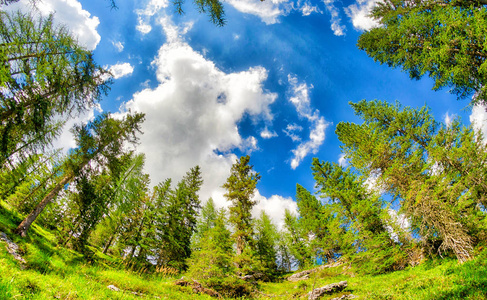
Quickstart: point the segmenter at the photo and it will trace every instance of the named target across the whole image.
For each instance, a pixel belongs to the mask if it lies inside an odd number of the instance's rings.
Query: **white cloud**
[[[294,124],[289,124],[285,127],[287,128],[282,131],[286,134],[286,136],[290,137],[293,142],[298,142],[302,140],[300,136],[297,133],[301,132],[303,129],[303,127],[293,123]]]
[[[109,69],[109,70],[112,74],[114,79],[117,79],[122,77],[127,76],[132,74],[134,69],[133,68],[130,64],[131,63],[119,63],[115,65],[112,65]]]
[[[169,3],[168,0],[151,0],[144,9],[140,10],[140,9],[135,11],[138,17],[138,24],[136,27],[137,30],[143,34],[148,34],[152,30],[152,26],[149,24],[152,17],[162,10],[162,9],[167,8]]]
[[[292,8],[292,3],[288,0],[268,0],[264,1],[258,0],[228,0],[228,3],[240,12],[253,15],[260,17],[262,21],[268,25],[270,24],[274,24],[279,22],[279,17],[287,15]]]
[[[68,150],[76,147],[76,143],[74,135],[69,130],[76,124],[86,123],[93,120],[95,117],[96,112],[102,113],[101,106],[98,104],[79,115],[69,118],[64,125],[63,130],[60,136],[53,142],[52,149],[62,149],[66,154]]]
[[[118,41],[114,42],[116,41],[112,41],[112,45],[116,48],[118,52],[122,52],[124,48],[124,46],[122,42]]]
[[[266,126],[260,133],[260,136],[265,139],[269,139],[275,137],[276,137],[279,135],[274,131],[271,132]]]
[[[298,145],[296,149],[292,150],[294,156],[290,162],[292,169],[296,169],[304,158],[310,153],[316,154],[319,148],[325,140],[325,131],[330,123],[326,122],[324,118],[320,115],[319,110],[311,108],[309,91],[313,86],[309,86],[305,83],[299,84],[297,77],[288,74],[288,82],[290,83],[292,91],[292,96],[288,99],[296,108],[299,117],[307,120],[310,124],[310,129],[309,140]],[[299,141],[295,132],[298,127],[289,124],[285,131],[287,135],[291,137],[293,141]]]
[[[317,6],[313,6],[307,1],[300,1],[294,2],[290,0],[268,0],[264,1],[258,0],[228,0],[229,4],[242,13],[254,15],[260,18],[267,25],[279,23],[279,18],[286,16],[293,11],[300,11],[304,16],[308,16],[312,13],[321,13]]]
[[[378,21],[368,16],[371,11],[379,0],[357,0],[357,3],[349,6],[345,9],[346,14],[351,18],[354,27],[359,30],[369,30],[375,27],[381,26]]]
[[[287,209],[293,214],[297,215],[297,204],[292,198],[288,197],[284,197],[277,195],[273,195],[269,198],[262,196],[257,190],[253,198],[258,201],[257,202],[253,209],[252,214],[254,218],[258,218],[261,211],[265,211],[269,215],[273,221],[281,230],[284,226],[285,209]]]
[[[338,164],[342,167],[347,167],[349,164],[345,154],[344,155],[343,153],[339,155]]]
[[[334,0],[325,0],[323,1],[328,12],[330,13],[331,17],[331,28],[335,35],[340,36],[346,35],[345,34],[345,26],[340,24],[341,23],[341,19],[339,15],[339,11],[335,5],[334,4]]]
[[[481,132],[483,137],[484,141],[487,141],[487,110],[486,112],[487,107],[482,105],[475,105],[472,110],[472,112],[469,118],[474,130]]]
[[[257,122],[261,120],[267,123],[271,122],[272,116],[269,106],[278,96],[263,89],[263,83],[267,78],[267,71],[262,67],[254,67],[238,73],[225,73],[182,40],[181,36],[185,29],[174,26],[168,18],[162,18],[161,23],[169,41],[161,47],[153,63],[159,85],[152,89],[146,88],[133,95],[133,99],[125,104],[123,108],[146,113],[146,119],[142,127],[143,133],[138,150],[146,154],[146,169],[154,185],[168,177],[175,181],[180,180],[186,171],[198,164],[202,169],[204,183],[200,194],[202,199],[213,198],[218,206],[226,206],[227,202],[223,196],[225,192],[221,187],[230,173],[230,169],[237,157],[229,151],[239,148],[249,151],[257,149],[257,141],[254,136],[242,137],[236,124],[247,114]]]
[[[312,14],[313,13],[322,13],[317,6],[313,6],[308,3],[306,3],[300,8],[300,12],[301,11],[303,16],[308,16]]]
[[[96,29],[100,22],[97,16],[93,16],[87,11],[83,9],[81,3],[76,0],[44,0],[42,1],[37,1],[35,6],[41,15],[46,16],[53,12],[56,14],[54,18],[55,24],[61,24],[66,25],[73,34],[73,35],[77,37],[80,44],[90,50],[94,50],[98,44],[101,38]],[[1,8],[8,10],[31,10],[33,7],[30,0],[22,0],[20,1]]]
[[[444,116],[444,122],[447,126],[448,127],[450,126],[456,117],[456,115],[454,114],[450,114],[447,112]]]

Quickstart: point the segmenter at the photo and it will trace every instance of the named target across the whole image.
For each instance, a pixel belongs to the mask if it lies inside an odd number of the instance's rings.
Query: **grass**
[[[25,268],[8,253],[4,244],[0,242],[0,300],[7,299],[190,299],[213,299],[206,295],[193,294],[190,287],[182,287],[174,285],[175,278],[158,274],[154,275],[140,274],[117,268],[121,261],[95,251],[95,263],[87,264],[83,256],[75,251],[57,246],[57,239],[52,233],[35,225],[26,240],[12,234],[13,230],[21,219],[4,203],[0,203],[0,231],[4,232],[19,245],[23,256],[27,263]],[[479,252],[474,260],[461,264],[452,259],[430,260],[417,267],[376,276],[358,276],[353,267],[345,265],[327,269],[312,274],[310,279],[297,282],[290,282],[284,279],[279,282],[265,283],[258,283],[259,292],[254,295],[254,299],[307,299],[307,294],[313,289],[327,284],[344,280],[348,281],[348,287],[342,292],[323,297],[324,300],[347,294],[357,295],[359,299],[436,299],[440,300],[453,299],[487,299],[487,250]],[[108,288],[109,284],[118,287],[120,291],[114,291]]]

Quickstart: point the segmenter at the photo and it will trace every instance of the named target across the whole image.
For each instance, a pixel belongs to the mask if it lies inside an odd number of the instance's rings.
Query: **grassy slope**
[[[117,263],[110,258],[100,256],[96,265],[89,265],[85,263],[82,256],[74,251],[56,246],[55,236],[37,226],[33,227],[28,238],[24,240],[11,233],[19,219],[0,203],[0,231],[4,232],[20,246],[28,268],[22,269],[20,265],[7,251],[4,243],[0,243],[0,299],[212,299],[208,296],[192,294],[190,288],[174,286],[174,278],[157,275],[141,275],[111,267]],[[259,283],[259,288],[262,293],[255,296],[260,299],[266,299],[272,296],[282,299],[305,298],[307,293],[314,287],[320,287],[329,283],[347,280],[349,285],[346,291],[322,298],[327,299],[351,293],[362,299],[487,299],[487,251],[482,251],[475,260],[460,265],[454,260],[429,261],[421,266],[379,276],[355,276],[352,268],[342,266],[315,273],[309,280],[298,282]],[[114,285],[124,291],[116,292],[108,289],[107,285]],[[132,294],[132,292],[143,293],[144,297]]]

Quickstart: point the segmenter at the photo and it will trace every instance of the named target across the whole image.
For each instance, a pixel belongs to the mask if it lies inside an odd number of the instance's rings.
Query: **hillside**
[[[19,218],[2,203],[0,207],[0,231],[19,246],[18,252],[26,262],[21,262],[7,251],[7,243],[2,239],[0,243],[0,299],[213,299],[209,296],[193,293],[191,287],[183,287],[175,285],[175,281],[186,274],[148,273],[123,270],[124,262],[106,255],[93,248],[95,255],[89,260],[79,253],[59,246],[52,232],[35,225],[28,238],[23,239],[12,233]],[[307,295],[313,288],[320,287],[330,283],[346,280],[349,286],[341,292],[325,296],[321,299],[330,299],[352,294],[358,299],[487,299],[487,251],[481,251],[474,260],[461,264],[453,259],[429,260],[416,267],[376,276],[361,276],[357,274],[353,265],[345,264],[311,273],[309,279],[293,282],[286,280],[287,274],[275,282],[258,282],[253,285],[253,293],[245,298],[254,299],[307,299]]]

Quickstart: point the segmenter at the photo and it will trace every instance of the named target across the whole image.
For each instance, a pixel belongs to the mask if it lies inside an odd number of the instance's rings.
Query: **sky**
[[[268,0],[224,0],[226,26],[218,27],[211,23],[207,15],[198,13],[191,2],[184,3],[184,15],[177,15],[170,0],[117,0],[118,9],[110,9],[109,1],[77,0],[38,0],[35,10],[44,16],[53,11],[55,22],[68,27],[82,45],[93,51],[96,62],[111,71],[115,79],[111,90],[98,106],[66,124],[67,128],[77,122],[88,121],[101,112],[109,112],[119,115],[132,111],[144,112],[146,117],[137,151],[146,154],[145,170],[150,176],[152,186],[170,177],[177,183],[191,167],[198,165],[202,168],[204,183],[199,196],[204,203],[210,196],[220,208],[229,205],[221,187],[230,173],[231,166],[241,155],[250,155],[254,170],[262,175],[255,194],[257,202],[254,213],[264,210],[281,226],[285,208],[296,212],[295,194],[297,182],[310,191],[315,192],[311,164],[313,157],[346,165],[335,130],[339,122],[362,122],[353,112],[348,102],[378,99],[418,108],[427,104],[437,120],[447,123],[458,117],[466,124],[473,122],[487,134],[485,120],[487,116],[484,107],[469,107],[469,99],[459,100],[447,90],[432,91],[433,83],[429,78],[411,80],[406,72],[378,64],[355,46],[359,35],[378,24],[366,16],[376,0],[324,0],[320,1]],[[76,145],[67,129],[53,146],[66,149]],[[31,0],[22,0],[6,9],[32,9]]]

